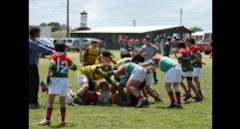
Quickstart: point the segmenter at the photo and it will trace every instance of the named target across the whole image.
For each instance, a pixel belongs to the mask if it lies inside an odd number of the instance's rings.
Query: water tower
[[[86,11],[84,11],[81,13],[80,26],[80,27],[84,28],[87,27],[87,15]]]

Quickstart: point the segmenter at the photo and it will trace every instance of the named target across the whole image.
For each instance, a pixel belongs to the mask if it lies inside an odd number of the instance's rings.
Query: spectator
[[[45,46],[36,40],[36,39],[40,37],[41,31],[39,27],[35,26],[31,26],[30,31],[29,48],[29,108],[35,108],[39,107],[38,97],[39,85],[39,74],[38,70],[39,56],[40,51],[41,53],[50,54],[54,52],[53,50]]]
[[[167,37],[167,39],[164,45],[164,56],[170,57],[169,56],[171,48],[171,43],[170,45],[171,38]]]
[[[144,60],[145,62],[148,61],[158,53],[159,51],[157,47],[158,46],[153,45],[149,38],[147,37],[144,42],[145,42],[145,45],[142,46],[139,51],[141,53],[144,55],[143,53],[145,53]],[[158,81],[156,77],[156,73],[157,72],[153,71],[153,75],[155,84],[157,84],[157,80]]]

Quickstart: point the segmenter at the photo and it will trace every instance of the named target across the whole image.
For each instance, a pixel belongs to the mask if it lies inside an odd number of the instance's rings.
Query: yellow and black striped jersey
[[[84,61],[91,65],[94,64],[97,58],[100,54],[100,52],[99,48],[93,49],[92,46],[88,47],[84,52],[82,57],[83,61]]]

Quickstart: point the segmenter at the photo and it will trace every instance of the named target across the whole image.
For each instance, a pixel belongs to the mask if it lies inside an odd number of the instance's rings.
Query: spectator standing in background
[[[35,26],[31,26],[30,31],[29,48],[29,108],[35,108],[39,107],[38,97],[39,85],[39,74],[38,69],[39,57],[39,53],[42,53],[51,54],[55,51],[45,46],[36,40],[36,39],[40,37],[41,33],[41,31],[39,27]]]
[[[165,41],[164,48],[164,56],[165,56],[169,57],[171,48],[171,38],[167,37],[167,40]]]
[[[158,53],[159,51],[157,47],[158,46],[153,45],[152,42],[151,42],[149,37],[145,38],[145,44],[139,49],[139,53],[143,54],[144,53],[145,53],[144,57],[144,61],[146,62],[148,61]],[[158,81],[156,77],[156,73],[157,72],[153,71],[153,75],[155,84],[157,84],[157,80]]]

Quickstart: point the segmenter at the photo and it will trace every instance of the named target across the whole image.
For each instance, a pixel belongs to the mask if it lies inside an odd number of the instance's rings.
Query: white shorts
[[[178,83],[182,82],[182,71],[180,66],[175,66],[171,68],[166,72],[165,77],[165,82],[169,83],[173,83],[178,82]]]
[[[189,71],[187,72],[182,72],[183,77],[193,77],[193,71]]]
[[[151,72],[147,74],[145,79],[146,83],[146,86],[151,86],[152,85],[153,77],[153,72]]]
[[[203,71],[202,68],[193,68],[193,77],[195,77],[202,76],[203,75]]]
[[[51,84],[49,86],[48,93],[51,94],[56,94],[62,96],[67,96],[69,89],[69,82],[68,78],[58,77],[51,77]]]
[[[143,82],[146,77],[146,72],[148,71],[144,68],[139,66],[135,68],[134,69],[132,72],[132,74],[131,74],[129,79],[132,80],[136,80],[142,82]]]
[[[78,77],[77,75],[78,81],[80,84],[83,83],[88,83],[88,77],[85,75],[79,75]]]

